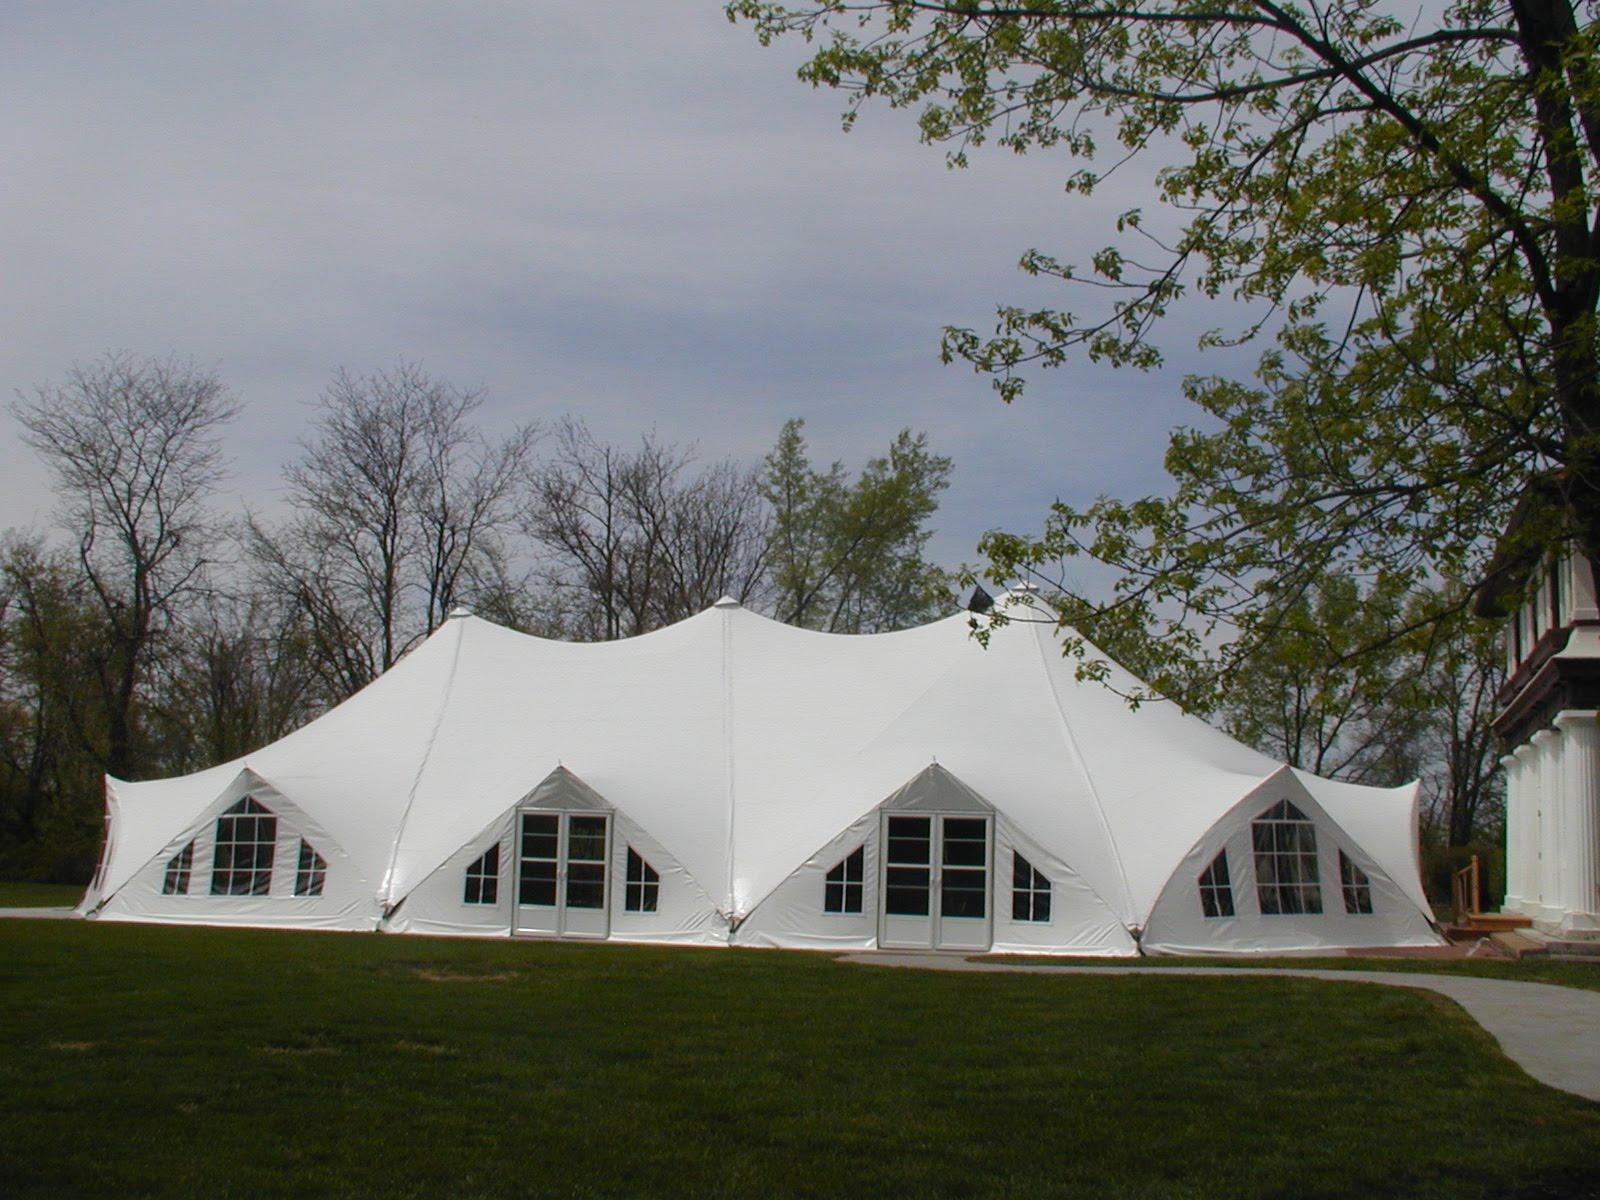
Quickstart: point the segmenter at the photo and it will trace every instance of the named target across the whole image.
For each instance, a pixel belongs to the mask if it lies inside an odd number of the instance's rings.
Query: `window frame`
[[[189,896],[192,880],[195,839],[191,839],[182,849],[168,860],[165,868],[161,895]]]
[[[498,894],[500,878],[500,842],[496,841],[465,866],[463,884],[463,904],[479,907],[497,907],[499,902]]]
[[[1281,799],[1262,812],[1250,824],[1258,909],[1262,916],[1319,916],[1324,914],[1315,823],[1297,806],[1287,799]]]
[[[1375,914],[1370,876],[1341,848],[1339,852],[1340,866],[1340,882],[1345,914],[1355,916],[1369,916]]]
[[[1016,923],[1048,924],[1052,922],[1053,882],[1013,847],[1012,898],[1012,921]]]
[[[823,914],[833,916],[858,916],[864,914],[864,875],[865,843],[862,843],[827,871],[824,881]]]
[[[327,861],[311,844],[303,835],[299,840],[293,896],[307,898],[321,897],[324,893],[327,871]]]
[[[1197,879],[1203,920],[1228,919],[1237,917],[1237,908],[1234,896],[1226,847],[1224,846],[1211,861]]]
[[[214,824],[215,837],[209,895],[216,897],[265,897],[271,895],[272,876],[275,870],[278,815],[251,796],[245,796],[219,814]],[[250,840],[243,840],[235,834],[249,821]],[[241,865],[241,850],[246,848],[245,865]],[[246,886],[235,886],[241,878]],[[262,837],[263,827],[268,832]]]
[[[627,850],[624,878],[624,911],[629,913],[652,914],[659,912],[660,873],[630,845]]]

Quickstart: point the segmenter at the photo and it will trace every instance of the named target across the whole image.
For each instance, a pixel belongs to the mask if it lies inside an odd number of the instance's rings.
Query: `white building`
[[[1500,761],[1506,772],[1506,894],[1502,911],[1529,916],[1536,928],[1555,935],[1600,930],[1600,606],[1589,562],[1569,552],[1544,561],[1534,573],[1502,563],[1478,599],[1480,616],[1500,612],[1500,594],[1527,572],[1525,600],[1508,621],[1505,633],[1508,679],[1500,697],[1495,732],[1508,752]]]
[[[1117,955],[1154,952],[1275,951],[1437,944],[1417,872],[1416,786],[1387,790],[1330,782],[1278,764],[1163,702],[1131,710],[1114,689],[1078,681],[1048,619],[1025,608],[980,647],[964,614],[900,633],[842,637],[786,627],[725,601],[679,624],[623,642],[571,644],[539,640],[460,614],[364,691],[289,736],[246,757],[187,777],[139,783],[108,780],[108,845],[82,909],[98,919],[825,948],[885,947]],[[1125,694],[1136,682],[1117,669],[1110,682]]]

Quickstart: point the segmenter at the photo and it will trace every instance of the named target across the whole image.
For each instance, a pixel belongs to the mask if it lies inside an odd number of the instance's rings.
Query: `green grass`
[[[1566,1195],[1600,1159],[1600,1108],[1532,1082],[1455,1006],[1411,990],[1287,980],[1014,976],[879,970],[806,954],[0,921],[0,1191],[9,1197],[539,1196],[698,1197],[1493,1197]]]
[[[83,886],[16,882],[0,882],[0,908],[15,907],[75,907],[84,894]]]
[[[1137,959],[1077,958],[1030,955],[973,955],[974,960],[1030,965],[1161,968],[1203,967],[1212,968],[1252,968],[1273,967],[1295,969],[1378,971],[1464,975],[1555,984],[1589,990],[1600,990],[1600,960],[1549,959],[1537,956],[1519,960],[1469,959],[1419,959],[1384,957],[1280,957],[1154,956]]]

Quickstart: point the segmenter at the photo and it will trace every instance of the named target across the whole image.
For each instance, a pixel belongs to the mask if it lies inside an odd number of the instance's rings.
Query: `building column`
[[[1563,711],[1554,721],[1563,733],[1564,790],[1560,841],[1563,920],[1563,930],[1600,929],[1600,715],[1593,711]]]
[[[1560,841],[1562,830],[1561,734],[1553,729],[1542,729],[1530,739],[1536,750],[1540,785],[1541,835],[1541,878],[1540,905],[1537,918],[1543,925],[1558,926],[1565,915],[1562,891]]]
[[[1526,893],[1526,877],[1522,845],[1525,834],[1526,800],[1522,785],[1522,763],[1514,754],[1508,754],[1499,760],[1505,775],[1505,894],[1501,912],[1521,914]]]
[[[1519,773],[1523,803],[1523,835],[1521,841],[1524,889],[1522,896],[1522,911],[1526,916],[1538,917],[1544,888],[1542,797],[1542,780],[1539,764],[1539,750],[1526,741],[1513,752],[1519,763]]]

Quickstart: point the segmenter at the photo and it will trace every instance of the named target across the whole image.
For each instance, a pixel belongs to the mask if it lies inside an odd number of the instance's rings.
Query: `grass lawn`
[[[32,883],[0,882],[0,908],[15,907],[75,907],[84,894],[83,886]]]
[[[1600,1156],[1600,1108],[1531,1082],[1453,1005],[1405,990],[1287,980],[1006,976],[867,969],[808,954],[0,921],[0,1192],[8,1197],[187,1196],[1088,1197],[1544,1197],[1588,1194]]]
[[[1029,955],[974,955],[974,960],[1017,964],[1063,966],[1175,968],[1179,967],[1236,968],[1279,967],[1293,969],[1386,971],[1478,976],[1554,984],[1600,991],[1600,960],[1550,959],[1536,956],[1521,960],[1467,959],[1416,959],[1385,957],[1286,957],[1250,959],[1209,956],[1154,956],[1137,959],[1075,958]]]

